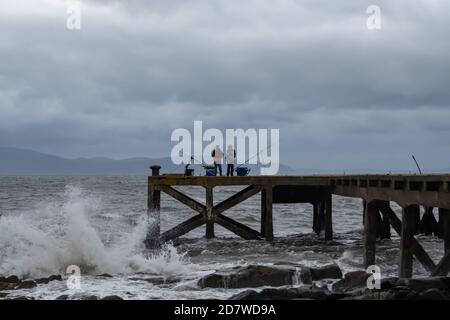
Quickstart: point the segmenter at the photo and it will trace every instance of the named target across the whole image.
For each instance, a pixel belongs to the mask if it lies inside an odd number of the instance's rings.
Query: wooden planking
[[[450,208],[450,192],[448,187],[450,179],[449,174],[435,175],[355,175],[341,176],[331,175],[325,176],[321,175],[299,176],[279,176],[215,177],[198,176],[188,177],[181,175],[166,175],[149,177],[149,183],[156,185],[196,185],[200,186],[255,185],[264,185],[269,184],[275,187],[289,187],[293,186],[302,187],[331,187],[333,194],[352,197],[358,197],[369,200],[377,200],[394,201],[403,206],[418,204],[430,207]],[[275,198],[274,202],[286,203],[295,202],[289,196],[286,200]],[[300,198],[296,201],[305,201]]]

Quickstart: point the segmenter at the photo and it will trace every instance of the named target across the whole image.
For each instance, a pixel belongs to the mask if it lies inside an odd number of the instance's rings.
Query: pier
[[[375,264],[377,239],[388,239],[391,235],[391,227],[400,237],[399,277],[411,278],[413,271],[413,257],[415,257],[432,276],[447,275],[450,271],[450,174],[411,175],[397,174],[369,175],[320,175],[298,176],[263,176],[227,177],[185,176],[181,174],[168,174],[160,175],[161,166],[151,166],[152,175],[148,177],[148,214],[156,220],[149,231],[146,242],[149,247],[175,239],[202,225],[206,225],[206,238],[213,238],[215,223],[245,239],[270,241],[274,240],[273,225],[273,204],[282,203],[310,203],[313,207],[313,221],[312,230],[326,240],[333,240],[332,195],[359,198],[363,201],[364,246],[364,263],[366,267]],[[160,230],[160,213],[161,191],[195,211],[196,215],[162,234]],[[261,219],[260,230],[255,230],[228,217],[226,211],[258,193],[261,193]],[[443,240],[445,254],[437,265],[414,236],[420,233],[437,236]],[[220,186],[243,186],[242,190],[214,206],[214,188]],[[201,203],[174,188],[177,186],[202,186],[205,190],[205,202]],[[397,203],[402,209],[401,218],[391,209],[391,202]],[[438,215],[438,220],[434,215],[434,209]]]

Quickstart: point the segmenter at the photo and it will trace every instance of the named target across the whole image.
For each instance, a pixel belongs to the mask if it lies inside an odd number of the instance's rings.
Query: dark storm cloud
[[[450,133],[446,122],[449,117],[450,44],[447,37],[450,32],[450,4],[446,1],[347,1],[253,0],[245,1],[223,0],[146,1],[92,0],[82,2],[82,31],[68,31],[65,26],[67,16],[64,1],[11,1],[0,9],[0,109],[0,144],[26,147],[71,156],[106,155],[120,157],[139,155],[163,156],[170,152],[170,131],[181,126],[191,128],[193,120],[203,120],[206,127],[233,128],[238,127],[281,128],[281,161],[299,167],[361,167],[400,168],[412,152],[429,156],[427,166],[445,166],[450,154],[442,145],[448,144]],[[375,3],[382,8],[382,30],[372,31],[366,29],[366,7]]]

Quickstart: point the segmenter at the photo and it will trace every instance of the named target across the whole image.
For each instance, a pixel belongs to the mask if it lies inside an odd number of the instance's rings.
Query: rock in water
[[[62,276],[60,275],[52,275],[48,277],[48,281],[50,282],[53,281],[62,281]]]
[[[332,285],[332,289],[335,290],[347,290],[352,289],[356,287],[366,287],[367,283],[367,280],[369,277],[371,275],[364,271],[352,271],[354,272],[349,272],[344,275],[344,278],[336,282]]]
[[[247,290],[240,293],[231,297],[230,300],[285,300],[300,299],[323,300],[335,300],[344,298],[350,296],[343,294],[335,294],[331,292],[325,288],[318,288],[313,286],[307,285],[294,288],[273,288],[263,289],[262,291],[258,292],[254,290]]]
[[[115,295],[109,295],[111,296],[106,296],[101,299],[102,300],[122,300],[124,299],[119,296]]]
[[[2,282],[11,283],[17,284],[21,281],[20,280],[16,275],[12,275],[8,277]]]
[[[425,300],[446,300],[450,299],[450,295],[448,293],[446,294],[443,290],[435,288],[433,288],[425,291],[420,294],[420,297]]]
[[[32,280],[24,280],[26,281],[22,281],[17,287],[17,289],[29,289],[33,288],[37,286],[36,282]]]
[[[298,275],[298,271],[295,267],[289,266],[273,266],[252,265],[244,267],[239,267],[223,270],[206,276],[199,280],[199,286],[203,288],[209,287],[212,288],[246,288],[266,286],[275,286],[292,285],[294,281],[294,277]]]
[[[314,281],[324,279],[341,279],[342,277],[342,272],[337,264],[330,264],[317,268],[310,268],[311,272],[312,280]]]
[[[99,297],[94,295],[83,295],[79,297],[79,300],[99,300]]]
[[[252,265],[244,267],[237,267],[215,272],[202,278],[199,282],[199,286],[203,288],[207,287],[216,288],[249,288],[265,286],[271,286],[275,287],[287,285],[310,284],[314,281],[325,279],[337,279],[342,278],[342,273],[339,267],[335,263],[318,268],[308,268],[303,266],[289,265],[276,265],[270,266],[256,265]]]

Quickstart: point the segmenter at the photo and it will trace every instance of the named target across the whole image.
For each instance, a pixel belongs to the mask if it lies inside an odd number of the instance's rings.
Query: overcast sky
[[[81,30],[71,31],[66,28],[67,2],[56,0],[1,0],[0,10],[0,146],[23,147],[68,157],[105,156],[120,158],[139,156],[169,156],[173,145],[170,140],[172,130],[183,127],[192,130],[193,120],[202,120],[206,128],[279,128],[281,137],[281,162],[296,168],[362,168],[415,170],[410,154],[414,153],[424,168],[450,168],[450,0],[424,0],[369,1],[361,0],[324,1],[320,0],[87,0],[81,1]],[[374,3],[381,8],[381,30],[368,30],[366,8]]]

